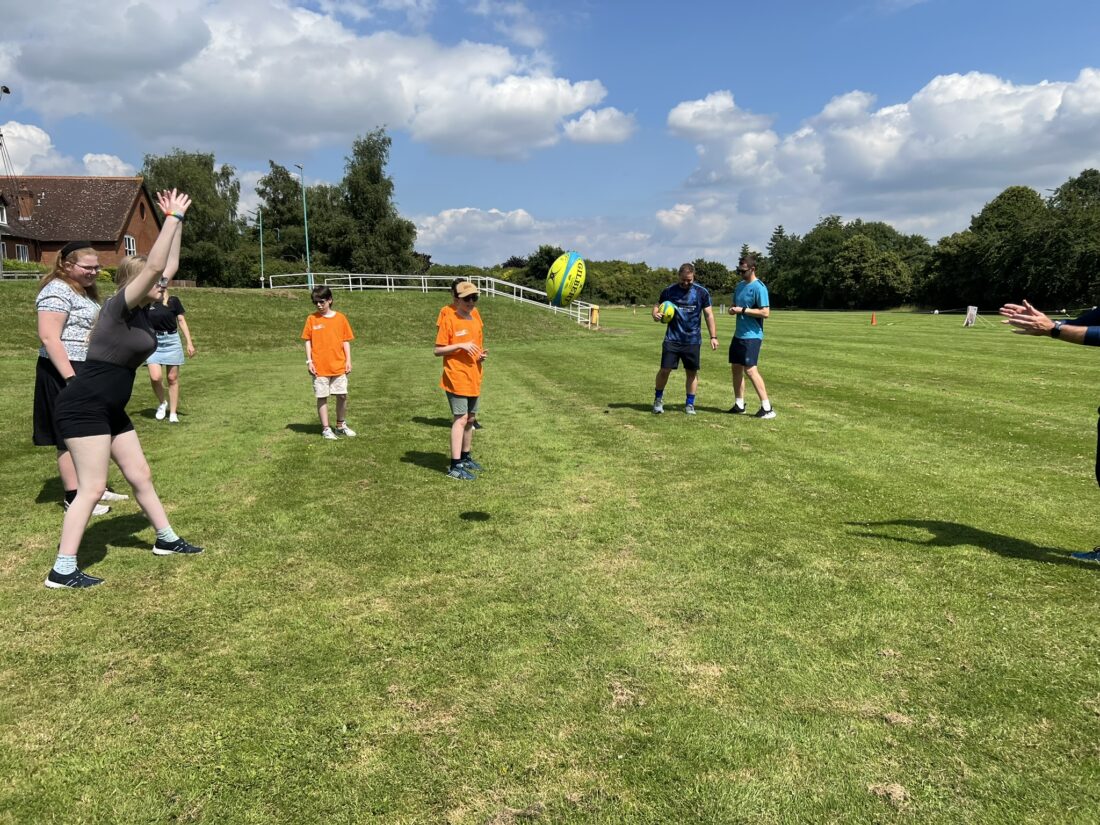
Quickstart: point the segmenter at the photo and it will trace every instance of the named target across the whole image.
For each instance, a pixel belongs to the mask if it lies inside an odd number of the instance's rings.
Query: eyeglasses
[[[89,266],[78,263],[75,263],[74,265],[86,271],[98,274],[102,269],[102,267],[98,265],[94,266]]]
[[[475,303],[479,300],[477,295],[473,295],[469,296],[462,297],[459,299],[468,302]]]

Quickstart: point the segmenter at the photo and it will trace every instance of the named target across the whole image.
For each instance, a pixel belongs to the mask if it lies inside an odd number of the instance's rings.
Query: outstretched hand
[[[186,194],[175,189],[169,190],[164,190],[157,193],[158,204],[164,214],[173,214],[184,215],[191,205],[191,198]]]
[[[1048,335],[1055,324],[1049,317],[1024,300],[1023,304],[1007,304],[1001,307],[998,313],[1006,318],[1001,322],[1017,328],[1012,331],[1017,334],[1036,335]]]

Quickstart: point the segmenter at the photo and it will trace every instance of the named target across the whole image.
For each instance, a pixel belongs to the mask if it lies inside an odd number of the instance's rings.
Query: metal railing
[[[324,284],[335,290],[380,290],[388,292],[403,290],[413,290],[425,293],[432,291],[450,291],[453,278],[448,276],[326,273],[313,273],[314,282]],[[587,302],[575,300],[567,308],[550,305],[546,292],[519,284],[486,276],[474,276],[469,278],[484,295],[506,298],[514,302],[534,306],[567,316],[584,325],[598,326],[598,306]],[[268,287],[273,289],[304,288],[308,286],[308,275],[303,272],[284,275],[273,275],[268,278]]]

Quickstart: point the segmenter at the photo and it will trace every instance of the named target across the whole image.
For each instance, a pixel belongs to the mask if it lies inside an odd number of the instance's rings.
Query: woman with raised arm
[[[57,559],[44,584],[50,588],[85,588],[100,584],[103,580],[83,573],[77,566],[77,553],[92,511],[106,487],[107,474],[111,458],[118,464],[157,535],[152,552],[157,555],[192,554],[203,551],[180,538],[172,529],[152,481],[150,469],[125,408],[131,396],[137,369],[156,348],[156,338],[143,308],[161,297],[165,285],[161,275],[177,267],[182,224],[191,202],[188,195],[175,191],[158,193],[158,202],[166,218],[148,258],[128,257],[117,268],[118,292],[105,302],[90,337],[86,365],[59,395],[54,414],[55,425],[72,457],[78,481],[76,497],[65,514]]]

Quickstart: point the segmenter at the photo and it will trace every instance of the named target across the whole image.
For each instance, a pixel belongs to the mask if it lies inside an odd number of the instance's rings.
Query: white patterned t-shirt
[[[83,361],[87,360],[88,341],[100,310],[100,305],[88,297],[77,292],[60,277],[49,282],[39,293],[36,302],[36,311],[41,312],[54,312],[65,313],[67,317],[61,332],[61,340],[70,361]],[[39,349],[40,357],[48,357],[44,346]]]

